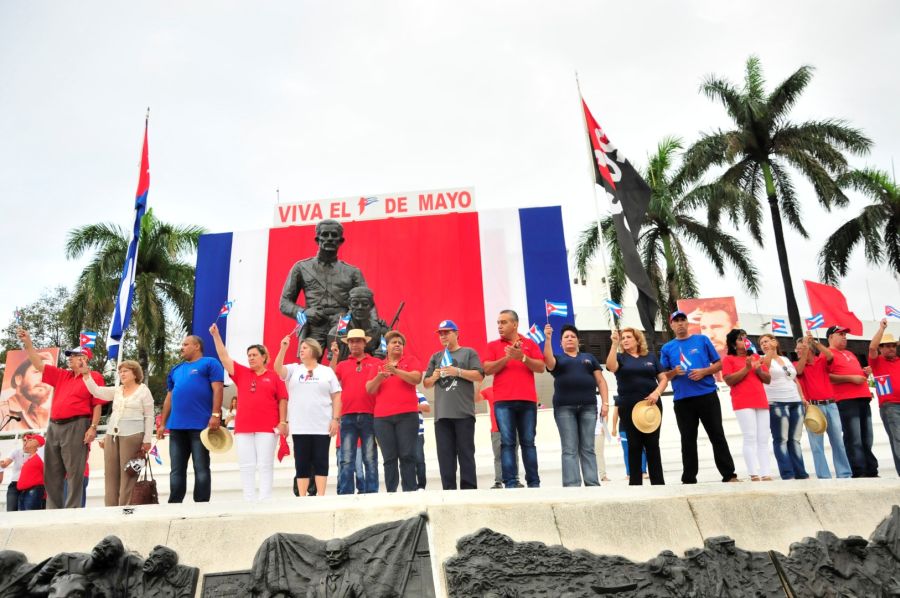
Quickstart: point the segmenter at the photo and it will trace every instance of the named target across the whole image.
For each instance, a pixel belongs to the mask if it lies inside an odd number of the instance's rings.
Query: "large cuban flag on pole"
[[[118,293],[115,298],[114,312],[107,340],[108,359],[121,359],[119,349],[125,332],[129,326],[131,315],[135,281],[137,253],[141,222],[145,212],[149,187],[148,126],[149,113],[149,107],[145,121],[145,131],[142,151],[140,173],[135,202],[135,215],[132,239],[129,244],[123,269]]]

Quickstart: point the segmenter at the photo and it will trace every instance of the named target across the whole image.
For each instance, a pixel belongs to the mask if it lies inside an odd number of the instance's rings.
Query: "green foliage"
[[[11,314],[10,320],[2,332],[0,362],[5,363],[7,351],[23,348],[16,334],[17,328],[21,325],[31,333],[35,347],[42,348],[59,347],[63,349],[78,344],[78,330],[71,327],[64,317],[65,306],[70,299],[69,291],[63,286],[57,286],[43,291],[38,299],[32,303],[18,308],[21,315],[21,322],[17,322],[15,315]]]

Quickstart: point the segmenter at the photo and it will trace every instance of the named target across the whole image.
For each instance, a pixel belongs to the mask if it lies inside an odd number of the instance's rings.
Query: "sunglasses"
[[[356,370],[354,370],[358,373],[361,372],[361,360],[357,360],[356,365]]]
[[[792,373],[786,366],[782,366],[782,368],[787,378],[791,378],[792,377]]]
[[[251,380],[250,387],[250,392],[251,392],[255,393],[257,388],[257,382],[254,378],[254,380]]]

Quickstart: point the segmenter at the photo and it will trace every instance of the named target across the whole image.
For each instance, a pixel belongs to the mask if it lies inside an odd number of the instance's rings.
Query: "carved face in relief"
[[[158,545],[151,551],[142,568],[143,572],[153,575],[159,575],[169,570],[177,564],[178,558],[177,553],[168,547]]]
[[[330,568],[335,569],[341,566],[348,557],[346,546],[343,540],[339,539],[328,540],[325,546],[325,551],[326,561]]]

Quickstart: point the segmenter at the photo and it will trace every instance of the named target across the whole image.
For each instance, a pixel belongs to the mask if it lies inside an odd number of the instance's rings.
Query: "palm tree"
[[[726,263],[733,267],[745,288],[755,296],[759,288],[756,268],[747,258],[747,249],[740,241],[719,229],[718,222],[723,211],[737,224],[745,210],[752,209],[752,200],[734,186],[711,184],[685,190],[684,177],[671,173],[676,154],[684,146],[678,137],[667,137],[659,143],[656,153],[649,157],[647,169],[641,173],[651,188],[651,198],[641,230],[638,246],[644,267],[648,273],[665,313],[675,311],[678,299],[699,296],[699,290],[687,245],[695,245],[714,266],[719,275],[724,275]],[[603,240],[611,257],[609,276],[611,299],[621,301],[626,282],[621,251],[618,246],[612,218],[607,216],[601,223]],[[581,278],[585,278],[588,264],[599,248],[598,226],[592,224],[581,232],[575,254],[576,271]],[[705,224],[690,214],[699,208],[707,210],[709,220]],[[749,231],[754,238],[759,231]]]
[[[791,166],[811,182],[819,204],[828,211],[834,206],[845,206],[848,201],[835,178],[847,170],[846,153],[865,154],[873,144],[862,132],[849,126],[843,121],[831,119],[794,123],[789,120],[789,112],[811,80],[813,67],[802,66],[766,95],[764,88],[765,83],[758,58],[752,55],[747,62],[743,89],[738,89],[726,79],[708,75],[700,90],[711,99],[721,101],[735,126],[731,131],[718,130],[703,136],[684,154],[683,175],[687,180],[697,180],[712,166],[728,166],[720,178],[722,182],[737,186],[760,201],[767,200],[771,218],[790,322],[794,332],[801,331],[800,318],[792,284],[784,235],[782,218],[805,239],[809,236],[802,223],[801,211],[789,171]],[[762,212],[758,210],[744,214],[749,226],[758,228]]]
[[[843,224],[828,238],[819,255],[819,268],[823,282],[834,284],[847,273],[850,255],[858,242],[863,241],[866,260],[872,265],[880,265],[886,261],[895,274],[900,273],[900,188],[886,172],[872,169],[850,171],[838,177],[837,182],[843,188],[853,189],[871,197],[874,201],[862,210],[859,215]]]
[[[161,369],[165,361],[167,334],[173,314],[178,327],[187,332],[190,328],[193,297],[194,267],[181,258],[197,250],[199,236],[206,231],[198,226],[177,226],[159,221],[149,209],[142,219],[138,248],[131,330],[129,334],[135,338],[139,363],[147,370],[149,364]],[[130,238],[130,232],[110,222],[83,226],[69,232],[66,244],[66,254],[69,259],[77,258],[89,250],[95,249],[94,257],[79,277],[67,311],[67,320],[75,331],[92,324],[103,331],[107,330],[121,276],[121,272]]]

